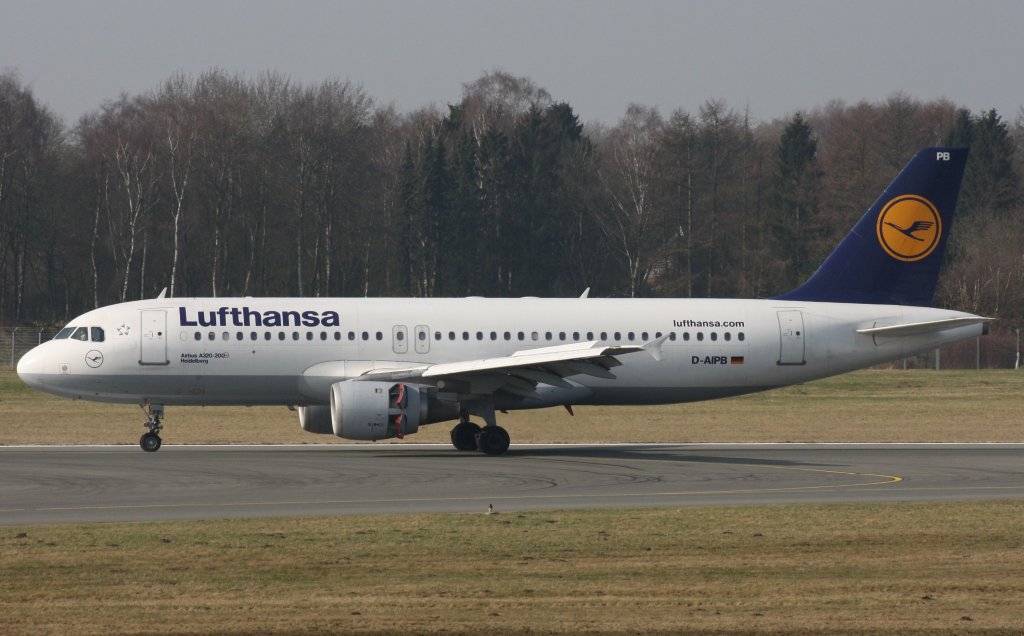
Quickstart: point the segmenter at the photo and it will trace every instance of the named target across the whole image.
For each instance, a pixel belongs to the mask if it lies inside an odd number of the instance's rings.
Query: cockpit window
[[[67,339],[70,335],[75,329],[74,327],[66,327],[61,330],[58,333],[54,338],[56,340],[63,339]]]
[[[103,342],[105,338],[104,330],[99,327],[90,327],[91,337],[92,342]]]
[[[89,335],[88,328],[81,327],[77,328],[71,336],[72,339],[83,341],[89,341]]]

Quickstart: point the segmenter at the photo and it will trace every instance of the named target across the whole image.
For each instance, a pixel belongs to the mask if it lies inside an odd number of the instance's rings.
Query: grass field
[[[0,634],[219,633],[674,633],[1023,634],[1024,625],[1024,501],[571,511],[484,515],[418,515],[0,528]],[[706,403],[660,407],[577,408],[574,420],[560,409],[509,414],[500,419],[518,442],[611,441],[1024,441],[1024,375],[1009,371],[866,371],[768,393]],[[30,391],[10,372],[0,374],[0,444],[135,443],[143,420],[137,408],[74,402]],[[164,439],[169,443],[316,443],[340,440],[303,433],[285,408],[170,408]],[[409,441],[447,441],[448,425],[439,423]]]
[[[755,395],[701,403],[650,407],[577,407],[573,418],[560,408],[499,414],[499,422],[511,432],[513,442],[611,442],[846,441],[857,442],[936,441],[959,442],[984,441],[1024,441],[1024,371],[921,371],[869,370]],[[88,403],[49,396],[26,388],[13,372],[0,372],[0,444],[109,443],[134,445],[143,431],[144,416],[137,407]],[[163,436],[166,443],[319,443],[343,441],[330,435],[311,435],[300,430],[296,415],[283,407],[168,407]],[[408,442],[448,442],[449,423],[424,426],[420,432],[407,438]]]
[[[445,633],[654,632],[953,634],[973,632],[1020,634],[1024,626],[1024,502],[751,507],[661,510],[545,512],[517,514],[395,516],[9,528],[0,529],[0,632],[6,634],[125,633],[311,633],[390,632]]]

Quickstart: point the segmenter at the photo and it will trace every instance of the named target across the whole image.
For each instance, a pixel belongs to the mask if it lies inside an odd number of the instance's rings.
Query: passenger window
[[[586,336],[588,341],[592,341],[594,340],[594,336],[593,332],[587,332]]]
[[[348,333],[348,339],[349,341],[353,341],[357,338],[355,332],[351,331],[349,332]]]
[[[231,338],[229,332],[225,331],[223,332],[222,333],[222,339],[223,341],[227,341]]]
[[[724,340],[728,342],[729,341],[731,341],[731,335],[729,332],[725,332],[724,335]]]
[[[77,328],[71,336],[71,338],[81,341],[88,341],[89,337],[87,328],[81,327],[82,328]]]
[[[104,342],[104,329],[97,327],[91,327],[91,340],[94,342]]]
[[[208,333],[208,340],[211,341],[215,340],[215,333],[211,331],[211,332]]]
[[[496,341],[497,339],[497,333],[493,331],[491,331],[490,334],[490,338],[492,341]]]
[[[482,341],[484,339],[483,334],[483,333],[479,331],[477,332],[476,333],[476,338],[478,341]]]
[[[271,332],[268,331],[264,333],[264,338],[265,340],[270,341],[272,337],[272,336]]]
[[[405,340],[405,335],[403,331],[398,331],[395,334],[396,339],[400,342]]]
[[[251,332],[250,333],[250,339],[251,341],[255,341],[259,338],[257,332],[253,331]]]
[[[200,332],[195,332],[194,334],[194,338],[196,341],[200,341],[202,336]]]
[[[698,341],[702,341],[704,340],[704,336],[703,332],[697,332],[696,337]]]
[[[566,333],[564,332],[559,332],[559,340],[561,341],[565,341],[566,339]]]
[[[292,334],[292,340],[294,341],[298,341],[299,339],[299,334],[297,331],[293,331]]]
[[[661,338],[663,334],[661,333],[663,332],[656,332],[655,338]]]
[[[519,341],[523,341],[525,339],[525,335],[524,332],[520,331],[518,332],[517,333],[517,337]]]
[[[239,331],[236,334],[236,340],[240,341],[243,340],[244,337],[243,332]]]
[[[284,341],[286,337],[285,334],[286,333],[282,331],[278,333],[278,337],[279,341]]]
[[[648,332],[642,332],[641,336],[641,340],[646,341],[648,340]]]
[[[376,332],[375,337],[377,341],[382,341],[383,337],[383,336],[382,332],[378,332],[380,331]]]
[[[718,334],[716,333],[718,332],[712,332],[710,335],[711,342],[712,341],[717,341]]]
[[[579,341],[580,339],[580,333],[578,332],[573,332],[572,337],[573,340],[575,341]]]
[[[454,341],[456,339],[456,335],[454,331],[450,331],[448,334],[448,338],[450,341]]]
[[[539,335],[538,332],[534,331],[535,332],[531,332],[531,338],[533,341],[537,341],[539,339]]]
[[[442,333],[439,331],[435,331],[434,336],[435,341],[440,341],[442,338]]]
[[[361,333],[361,337],[363,341],[365,341],[369,340],[369,336],[368,332],[365,331]]]
[[[548,341],[552,340],[552,333],[550,332],[546,332],[545,335],[545,339]]]
[[[739,332],[737,335],[738,340],[740,341],[744,341],[745,339],[744,333],[743,332]]]
[[[672,341],[676,341],[677,337],[677,336],[676,332],[670,332],[669,336],[669,340]]]
[[[627,337],[629,341],[634,341],[635,339],[635,333],[633,332],[628,332]]]
[[[306,331],[306,337],[307,341],[311,341],[314,339],[314,335],[312,331],[308,331],[307,333]]]
[[[684,341],[688,341],[690,340],[690,336],[689,332],[684,332],[683,337]]]
[[[601,332],[600,335],[600,339],[603,341],[607,341],[607,332]]]
[[[504,340],[509,341],[511,340],[511,333],[507,331],[503,333]]]
[[[426,332],[422,330],[418,332],[417,336],[420,341],[425,341],[427,338],[427,334]]]
[[[469,333],[464,331],[462,334],[462,338],[464,341],[468,341],[470,336],[469,337]]]
[[[615,341],[621,341],[621,332],[616,332],[615,331],[614,336]]]
[[[55,340],[59,340],[68,338],[75,328],[73,327],[65,327],[64,329],[60,330],[54,338]]]
[[[334,340],[336,341],[340,341],[341,339],[341,332],[335,331],[334,334]]]

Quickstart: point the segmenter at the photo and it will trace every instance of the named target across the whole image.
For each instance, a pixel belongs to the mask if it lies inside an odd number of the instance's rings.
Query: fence
[[[18,359],[28,351],[39,344],[51,339],[56,334],[56,330],[52,328],[26,327],[18,327],[0,330],[0,355],[6,357],[11,369],[15,369]]]
[[[1016,368],[1020,367],[1019,340],[1017,333],[1002,333],[984,336],[945,347],[937,352],[933,350],[921,355],[910,357],[883,365],[885,368],[926,369]],[[11,369],[15,369],[18,359],[32,348],[52,338],[57,330],[53,328],[18,327],[16,328],[0,329],[0,356],[6,357]]]

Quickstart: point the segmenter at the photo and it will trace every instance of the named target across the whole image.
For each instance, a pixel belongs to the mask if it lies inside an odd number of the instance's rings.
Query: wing
[[[612,369],[622,365],[619,357],[632,353],[646,351],[657,360],[661,360],[661,346],[669,336],[665,335],[640,346],[603,345],[597,342],[586,342],[517,351],[509,356],[425,365],[396,369],[378,369],[370,371],[357,378],[371,380],[409,381],[437,386],[442,389],[454,389],[457,393],[488,394],[503,391],[522,397],[540,397],[536,392],[538,383],[565,389],[574,388],[565,378],[582,375],[606,379],[615,379]]]

